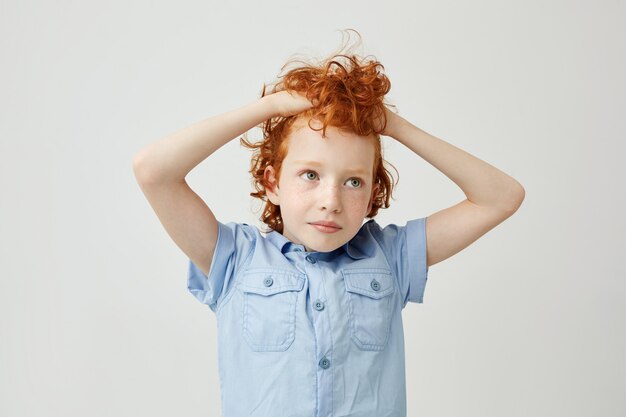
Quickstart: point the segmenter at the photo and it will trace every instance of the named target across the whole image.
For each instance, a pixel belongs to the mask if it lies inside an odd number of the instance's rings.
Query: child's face
[[[328,252],[340,247],[356,235],[371,208],[378,185],[373,189],[373,174],[375,155],[373,139],[339,131],[337,128],[329,126],[326,131],[326,138],[322,138],[321,131],[314,131],[306,124],[307,120],[302,120],[298,125],[305,125],[292,133],[289,139],[287,156],[283,159],[278,187],[276,184],[275,171],[272,166],[266,167],[265,177],[272,186],[266,188],[267,196],[273,204],[280,206],[283,223],[283,235],[293,242],[304,245],[307,251]],[[333,228],[312,225],[320,221],[334,222],[338,227]],[[310,122],[316,128],[321,127],[320,122]]]

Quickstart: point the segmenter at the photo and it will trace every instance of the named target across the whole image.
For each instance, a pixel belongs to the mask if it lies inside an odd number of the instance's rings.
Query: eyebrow
[[[315,161],[306,161],[300,160],[302,161],[295,161],[294,164],[310,166],[320,167],[324,166],[320,163]],[[367,171],[363,169],[359,168],[355,169],[347,169],[348,172],[352,174],[361,175],[366,177],[370,175],[371,174]]]

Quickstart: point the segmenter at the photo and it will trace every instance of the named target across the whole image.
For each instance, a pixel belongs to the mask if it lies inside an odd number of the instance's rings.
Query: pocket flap
[[[242,281],[239,286],[242,291],[263,295],[271,295],[288,291],[300,291],[303,289],[305,278],[297,273],[291,271],[267,268],[256,269],[245,271],[242,278]]]
[[[367,296],[375,299],[379,299],[388,295],[394,291],[394,280],[390,270],[383,268],[363,268],[359,269],[346,269],[342,271],[347,291]]]

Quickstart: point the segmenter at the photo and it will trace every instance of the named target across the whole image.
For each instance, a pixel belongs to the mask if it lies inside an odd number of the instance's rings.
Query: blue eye
[[[361,186],[361,180],[357,178],[353,178],[349,180],[349,184],[350,183],[352,187],[357,188]]]
[[[317,174],[313,171],[306,171],[304,174],[308,180],[313,180],[317,178]]]

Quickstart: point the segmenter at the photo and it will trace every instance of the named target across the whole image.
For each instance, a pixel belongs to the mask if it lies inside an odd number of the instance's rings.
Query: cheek
[[[314,182],[312,182],[300,181],[296,180],[289,185],[290,191],[292,194],[296,194],[305,192],[313,190],[315,185]]]
[[[344,203],[346,206],[350,208],[350,211],[355,212],[366,211],[369,204],[369,201],[367,193],[357,192],[352,193],[347,193]]]
[[[281,211],[283,212],[283,216],[290,217],[290,214],[295,215],[305,207],[311,193],[306,193],[305,187],[294,185],[296,184],[292,184],[283,187],[281,195]]]
[[[309,200],[315,198],[315,184],[302,181],[295,181],[284,185],[283,191],[284,195],[288,195],[289,205],[303,205],[305,200]]]

